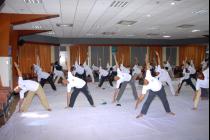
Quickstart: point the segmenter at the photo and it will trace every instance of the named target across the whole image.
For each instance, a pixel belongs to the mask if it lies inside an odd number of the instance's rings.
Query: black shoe
[[[115,105],[118,106],[120,107],[122,105],[119,103]]]
[[[108,102],[103,102],[102,105],[106,105],[107,103]]]

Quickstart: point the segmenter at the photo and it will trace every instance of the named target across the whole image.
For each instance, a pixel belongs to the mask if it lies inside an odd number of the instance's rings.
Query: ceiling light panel
[[[122,20],[117,23],[118,24],[123,25],[130,26],[138,22],[136,21],[130,21],[126,20]]]
[[[30,4],[42,4],[44,2],[41,0],[24,0],[25,3]]]

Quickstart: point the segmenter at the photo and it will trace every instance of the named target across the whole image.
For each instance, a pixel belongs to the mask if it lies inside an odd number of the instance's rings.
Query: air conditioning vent
[[[110,7],[119,8],[123,8],[127,6],[128,4],[128,2],[126,1],[113,1],[110,6]]]
[[[177,26],[177,28],[186,29],[187,28],[191,28],[195,26],[196,25],[188,24],[182,24],[184,25]]]
[[[117,23],[118,24],[123,25],[130,26],[138,22],[136,21],[130,21],[126,20],[122,20]]]

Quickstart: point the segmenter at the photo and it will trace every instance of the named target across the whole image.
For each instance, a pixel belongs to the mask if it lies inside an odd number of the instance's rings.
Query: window
[[[166,50],[166,60],[168,60],[169,59],[169,63],[173,66],[172,67],[176,66],[177,58],[177,47],[167,47]],[[170,57],[170,59],[169,58]]]

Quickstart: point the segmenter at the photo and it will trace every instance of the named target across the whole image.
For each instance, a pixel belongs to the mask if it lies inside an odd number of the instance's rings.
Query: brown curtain
[[[50,72],[51,72],[51,47],[50,45],[32,44],[27,43],[22,46],[20,46],[19,57],[19,61],[21,70],[23,74],[32,74],[33,76],[33,71],[31,69],[32,65],[37,63],[36,60],[36,55],[38,55],[40,59],[40,65],[43,70],[43,71]]]
[[[80,63],[82,63],[82,65],[85,61],[87,57],[88,51],[88,45],[73,45],[75,46],[71,46],[70,49],[70,58],[71,62],[70,60],[71,63],[69,64],[74,65],[75,61],[80,58]]]
[[[179,62],[181,65],[184,59],[185,61],[186,56],[188,60],[191,60],[191,58],[194,62],[194,64],[197,70],[198,69],[200,68],[200,64],[205,56],[205,50],[207,46],[203,45],[187,45],[183,46],[180,46],[179,51]]]
[[[118,63],[120,63],[121,65],[122,61],[122,55],[124,55],[124,66],[129,67],[130,67],[131,63],[130,64],[131,59],[130,61],[131,56],[130,47],[128,46],[117,46],[117,51],[116,55]]]
[[[157,61],[155,53],[157,51],[159,54],[161,62],[162,62],[162,55],[163,57],[162,51],[162,47],[160,46],[149,46],[149,54],[150,62],[154,60],[154,57],[157,63]]]

